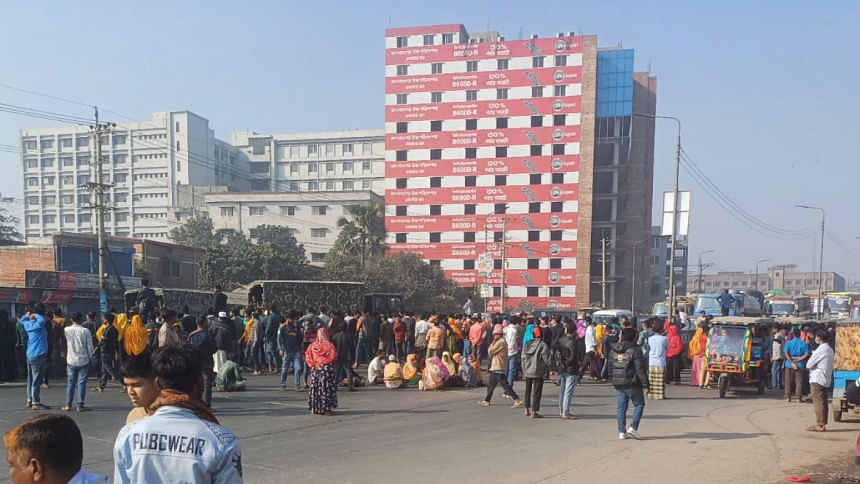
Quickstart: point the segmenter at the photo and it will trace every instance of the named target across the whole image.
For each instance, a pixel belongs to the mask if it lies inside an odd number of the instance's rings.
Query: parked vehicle
[[[855,301],[860,301],[860,293],[852,292],[832,292],[826,294],[827,308],[828,317],[834,319],[846,319],[850,316],[850,311]]]
[[[747,294],[740,292],[730,294],[734,302],[729,312],[729,316],[740,316],[753,317],[762,315],[762,310],[757,299]],[[695,307],[693,314],[697,315],[704,310],[706,315],[715,316],[722,316],[721,309],[718,299],[721,293],[705,293],[697,295]]]
[[[860,374],[860,323],[841,323],[836,325],[835,338],[835,352],[833,382],[832,404],[833,420],[838,422],[842,420],[843,413],[849,411],[860,414],[860,408],[846,399],[846,391],[849,385],[854,385]],[[855,306],[856,310],[860,306]]]
[[[763,358],[763,341],[773,325],[773,320],[769,318],[723,316],[714,318],[708,339],[708,346],[705,357],[706,370],[718,376],[719,397],[724,398],[730,386],[748,385],[756,387],[759,394],[763,394],[767,377],[767,365]]]
[[[282,310],[293,309],[303,311],[310,308],[318,308],[322,306],[331,309],[362,311],[377,313],[391,313],[404,311],[403,295],[390,293],[365,293],[365,285],[359,282],[325,281],[258,280],[229,293],[238,298],[244,298],[246,304],[262,309],[268,309],[273,303]]]
[[[793,297],[785,295],[770,295],[766,296],[765,313],[770,316],[779,317],[795,316],[802,317],[806,317],[812,314],[810,298],[806,296]]]
[[[616,329],[620,327],[620,322],[622,317],[627,317],[632,323],[634,320],[634,316],[631,311],[623,309],[605,309],[599,310],[591,314],[591,320],[603,325],[613,325]]]

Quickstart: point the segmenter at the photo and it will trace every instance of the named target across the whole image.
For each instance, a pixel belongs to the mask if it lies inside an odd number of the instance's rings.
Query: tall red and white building
[[[498,312],[504,286],[504,310],[544,308],[564,310],[586,305],[591,289],[591,259],[594,128],[597,60],[596,37],[562,33],[555,37],[506,40],[494,32],[471,34],[460,24],[395,28],[386,30],[385,123],[386,227],[390,252],[414,252],[444,270],[446,275],[462,285],[491,287],[486,309]]]

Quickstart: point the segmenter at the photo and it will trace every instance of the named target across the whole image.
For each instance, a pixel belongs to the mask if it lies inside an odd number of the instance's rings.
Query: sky
[[[817,228],[821,220],[818,212],[794,208],[797,203],[823,207],[827,217],[823,270],[839,272],[851,281],[860,276],[860,215],[852,190],[858,183],[857,135],[860,124],[860,98],[857,94],[860,3],[851,1],[805,2],[800,1],[650,2],[523,1],[341,2],[207,1],[112,2],[5,1],[0,9],[0,102],[80,116],[92,115],[84,106],[24,93],[4,86],[12,86],[99,106],[135,119],[147,119],[153,111],[189,109],[209,119],[217,137],[229,141],[231,132],[241,130],[274,133],[384,127],[384,32],[387,27],[461,23],[470,31],[496,30],[508,38],[573,31],[597,35],[599,46],[635,48],[635,68],[658,77],[658,114],[681,119],[683,151],[725,195],[766,225],[752,222],[718,203],[682,168],[681,189],[693,190],[690,229],[691,265],[700,251],[716,250],[703,258],[717,270],[752,271],[757,260],[770,259],[760,265],[797,263],[800,270],[818,270],[816,235],[790,239],[778,234]],[[655,156],[655,220],[660,194],[673,186],[676,124],[658,120]],[[0,194],[22,197],[20,156],[0,149]],[[0,144],[19,146],[18,129],[53,125],[48,121],[0,112]],[[10,207],[20,216],[21,204]]]

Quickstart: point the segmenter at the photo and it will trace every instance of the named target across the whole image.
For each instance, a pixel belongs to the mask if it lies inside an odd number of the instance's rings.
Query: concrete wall
[[[591,300],[591,248],[593,201],[595,116],[596,108],[597,56],[597,36],[584,36],[582,57],[581,130],[578,208],[577,241],[577,255],[576,296],[577,306],[586,307]]]

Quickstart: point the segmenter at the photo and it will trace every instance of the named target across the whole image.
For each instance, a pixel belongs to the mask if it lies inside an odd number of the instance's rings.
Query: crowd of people
[[[219,426],[211,405],[213,386],[222,391],[243,391],[248,383],[242,372],[279,374],[281,390],[286,390],[292,373],[292,390],[306,393],[309,413],[331,416],[338,407],[338,389],[353,391],[368,385],[379,385],[391,390],[413,388],[423,391],[487,387],[479,405],[491,406],[496,388],[529,418],[540,418],[544,382],[558,385],[558,414],[562,419],[577,420],[571,404],[575,389],[585,377],[595,383],[611,383],[616,390],[619,439],[640,438],[639,427],[647,398],[665,399],[667,384],[679,385],[686,358],[691,361],[691,386],[710,387],[712,378],[705,366],[710,320],[703,315],[694,322],[695,332],[685,345],[678,330],[686,323],[677,318],[636,322],[626,318],[602,325],[583,314],[575,320],[515,315],[374,314],[316,308],[281,312],[277,306],[266,308],[228,308],[220,297],[206,315],[194,317],[188,309],[159,311],[143,290],[136,304],[124,312],[109,311],[97,325],[95,314],[65,316],[36,303],[9,331],[8,316],[0,313],[0,346],[14,350],[1,354],[0,375],[7,381],[16,378],[19,365],[26,370],[26,408],[46,410],[39,391],[65,366],[66,396],[62,411],[85,411],[88,376],[94,376],[91,391],[102,392],[113,378],[128,395],[133,406],[115,444],[115,473],[119,482],[145,481],[144,477],[179,472],[191,483],[218,475],[241,480],[241,455],[235,435]],[[829,331],[774,328],[773,334],[757,334],[774,388],[783,386],[787,401],[810,393],[815,404],[816,424],[810,431],[826,431],[827,397],[833,366],[832,338]],[[31,447],[21,435],[48,422],[70,431],[67,419],[58,417],[29,419],[7,435],[7,450],[27,467],[32,460],[53,459],[50,449]],[[79,463],[50,462],[62,472],[81,472]],[[193,454],[195,464],[181,470],[184,454]],[[514,380],[525,380],[522,398],[514,389]],[[627,426],[627,409],[633,403],[633,421]],[[27,472],[45,470],[42,464]],[[357,370],[366,364],[366,375]]]

